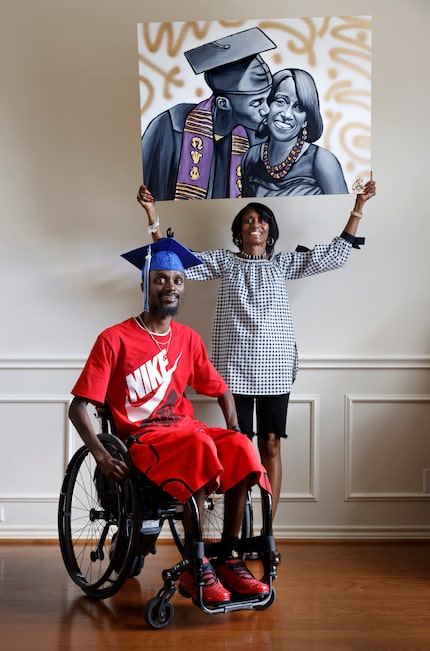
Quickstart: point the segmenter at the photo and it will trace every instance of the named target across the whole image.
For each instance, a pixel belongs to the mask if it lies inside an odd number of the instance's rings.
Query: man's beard
[[[165,317],[175,317],[178,313],[179,309],[179,305],[178,303],[175,305],[165,305],[161,304],[157,306],[156,312],[158,316]]]

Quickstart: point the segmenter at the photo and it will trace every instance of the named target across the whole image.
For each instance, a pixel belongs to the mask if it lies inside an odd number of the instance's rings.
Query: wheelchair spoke
[[[133,562],[137,547],[140,524],[138,519],[127,514],[138,512],[138,489],[130,479],[121,484],[112,482],[100,474],[93,457],[86,448],[82,446],[73,457],[68,467],[59,506],[59,530],[61,550],[66,567],[72,579],[88,594],[97,598],[103,598],[116,592],[128,576],[129,568]],[[120,458],[126,454],[121,446],[115,451],[116,439],[105,434],[103,442]],[[118,447],[123,445],[118,440]]]

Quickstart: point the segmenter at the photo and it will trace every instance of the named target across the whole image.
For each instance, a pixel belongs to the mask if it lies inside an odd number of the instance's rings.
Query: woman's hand
[[[159,230],[159,220],[156,213],[155,201],[151,193],[147,187],[142,184],[139,188],[137,195],[137,200],[140,205],[144,208],[147,214],[148,218],[148,232],[152,235],[154,240],[158,240],[161,236],[161,232]]]
[[[151,193],[147,187],[143,185],[142,184],[139,188],[137,196],[137,201],[146,209],[149,207],[148,204],[154,204],[154,199]]]
[[[360,211],[366,202],[373,197],[376,193],[376,185],[373,179],[373,175],[370,171],[370,180],[366,183],[362,192],[356,195],[356,202],[354,210]]]
[[[344,231],[355,236],[358,228],[358,224],[363,214],[363,208],[366,202],[376,194],[376,185],[373,179],[372,172],[370,174],[370,180],[366,183],[362,192],[356,195],[355,204],[345,228]]]

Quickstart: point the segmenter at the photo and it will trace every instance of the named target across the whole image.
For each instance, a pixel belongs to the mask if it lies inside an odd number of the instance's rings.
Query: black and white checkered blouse
[[[286,280],[302,278],[341,267],[346,263],[352,246],[351,241],[342,235],[326,245],[316,245],[311,251],[299,252],[282,252],[275,254],[268,260],[247,260],[228,250],[221,249],[196,253],[205,264],[186,269],[186,278],[195,280],[221,279],[217,302],[212,339],[212,361],[227,383],[233,393],[255,395],[273,395],[290,392],[298,369],[298,359],[295,335],[287,290],[285,284]]]

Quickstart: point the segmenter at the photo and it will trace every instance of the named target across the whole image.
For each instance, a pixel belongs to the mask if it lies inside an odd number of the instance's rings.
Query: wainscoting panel
[[[290,398],[287,429],[294,431],[294,436],[289,443],[287,458],[286,453],[286,446],[281,447],[284,457],[283,462],[288,478],[288,484],[284,481],[281,490],[281,501],[316,501],[318,497],[318,443],[319,403],[318,396],[312,395],[295,395]],[[216,401],[207,397],[196,395],[189,396],[193,401],[196,417],[213,426],[224,426],[223,418]],[[253,443],[257,447],[256,436]]]
[[[274,534],[280,538],[430,538],[429,494],[423,492],[423,468],[430,468],[430,360],[426,358],[349,358],[319,357],[302,359],[300,373],[291,396],[287,424],[288,437],[281,445],[283,472],[280,503],[274,523]],[[69,393],[84,363],[83,359],[0,359],[0,419],[2,450],[0,458],[0,539],[57,538],[57,503],[66,464],[81,442],[68,419]],[[189,393],[197,418],[214,426],[224,426],[223,418],[216,400]],[[256,528],[259,521],[259,496],[255,490]],[[170,534],[163,530],[162,538]]]
[[[423,469],[428,468],[430,473],[429,427],[430,421],[430,395],[346,395],[345,403],[345,500],[430,500],[430,494],[423,494]]]

